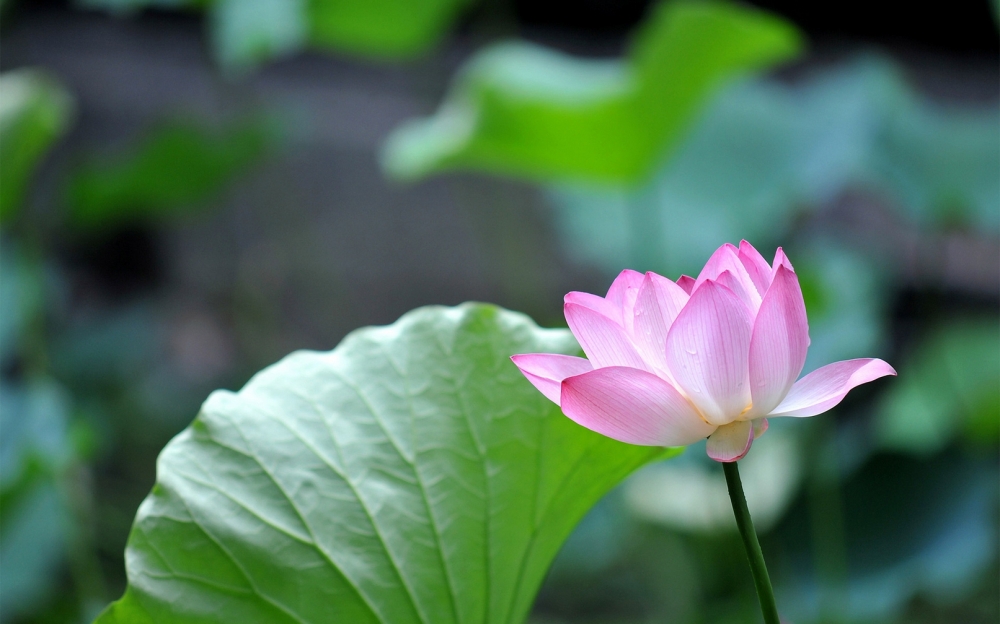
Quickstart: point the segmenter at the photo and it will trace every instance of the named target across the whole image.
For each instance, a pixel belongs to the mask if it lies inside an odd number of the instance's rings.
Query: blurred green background
[[[97,0],[38,2],[4,0],[0,13],[0,622],[89,622],[125,585],[123,550],[135,510],[154,482],[156,453],[191,420],[211,389],[240,387],[251,374],[295,349],[330,349],[354,327],[388,323],[418,305],[480,300],[527,312],[543,325],[560,326],[562,294],[572,289],[601,293],[624,266],[676,276],[696,271],[716,246],[746,238],[768,255],[781,244],[795,263],[807,302],[812,339],[807,371],[837,359],[878,355],[896,366],[900,377],[858,389],[830,414],[794,423],[776,422],[743,464],[744,482],[784,615],[795,623],[1000,623],[1000,454],[1000,49],[995,2],[952,3],[923,10],[891,3],[770,1],[751,4],[468,0]],[[757,605],[720,471],[696,448],[636,474],[594,508],[567,543],[542,588],[531,623],[731,623],[757,621]]]

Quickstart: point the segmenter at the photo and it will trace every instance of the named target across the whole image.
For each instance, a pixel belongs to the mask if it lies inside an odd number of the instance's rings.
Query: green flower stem
[[[772,587],[768,574],[763,556],[746,502],[738,469],[737,462],[725,462],[723,466],[736,520],[746,551],[765,623],[770,624],[781,624]]]

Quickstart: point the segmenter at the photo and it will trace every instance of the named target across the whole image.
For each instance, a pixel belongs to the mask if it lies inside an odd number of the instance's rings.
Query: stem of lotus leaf
[[[773,591],[763,556],[746,502],[736,461],[723,463],[729,493],[738,527],[743,540],[765,623],[770,624],[781,624],[777,609]]]

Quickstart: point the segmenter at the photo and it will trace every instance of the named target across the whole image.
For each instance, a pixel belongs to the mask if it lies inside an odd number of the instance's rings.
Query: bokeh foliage
[[[123,311],[110,321],[69,325],[65,321],[69,281],[58,261],[52,227],[35,213],[19,214],[27,205],[40,167],[58,140],[70,130],[75,106],[69,91],[54,77],[35,68],[0,73],[0,182],[4,236],[0,249],[0,397],[0,554],[1,622],[17,621],[47,605],[46,620],[63,621],[93,618],[104,606],[106,588],[96,555],[97,549],[89,464],[116,444],[127,428],[115,420],[120,416],[147,418],[158,412],[148,407],[168,399],[176,405],[156,408],[174,417],[174,409],[185,402],[184,393],[158,379],[161,396],[143,396],[142,383],[153,374],[163,346],[143,305]],[[171,218],[211,206],[205,201],[262,157],[275,135],[268,123],[253,120],[237,122],[219,132],[208,131],[202,123],[167,121],[129,148],[130,155],[108,165],[91,156],[71,170],[67,204],[58,206],[56,226],[113,232],[122,224]],[[147,423],[136,426],[155,438],[174,427]],[[63,591],[68,567],[72,592]],[[133,438],[131,442],[141,448],[143,441]]]
[[[76,224],[87,227],[130,220],[167,217],[204,206],[229,182],[259,160],[271,142],[273,131],[264,120],[247,120],[216,130],[209,130],[201,124],[182,121],[168,121],[153,129],[126,153],[113,159],[91,160],[81,165],[70,179],[67,192],[70,217]]]
[[[620,61],[583,60],[528,43],[503,43],[481,51],[465,65],[435,116],[410,122],[395,131],[384,146],[383,165],[390,175],[408,180],[446,169],[477,169],[538,179],[631,183],[642,180],[654,165],[680,138],[710,93],[726,78],[743,71],[766,67],[794,57],[802,46],[799,34],[790,24],[768,14],[723,3],[679,1],[658,5],[635,35],[627,58]]]
[[[35,169],[52,144],[66,132],[73,118],[74,106],[72,97],[59,83],[43,72],[36,70],[25,69],[5,73],[0,78],[0,134],[4,138],[0,144],[0,222],[11,218],[24,202]]]
[[[959,319],[934,329],[909,357],[906,366],[911,375],[885,395],[876,425],[878,440],[887,448],[925,456],[937,453],[946,448],[957,438],[979,448],[995,447],[1000,435],[1000,328],[994,318]]]
[[[116,14],[127,14],[147,8],[198,11],[205,11],[212,51],[221,66],[231,72],[241,73],[263,62],[309,48],[344,52],[382,59],[406,59],[426,52],[443,37],[463,9],[472,4],[471,0],[125,0],[77,0],[80,7],[101,9]]]
[[[792,86],[765,80],[742,81],[728,87],[708,105],[690,135],[647,184],[637,189],[595,189],[587,186],[562,184],[551,189],[558,224],[571,253],[612,270],[620,265],[641,263],[651,268],[680,272],[694,271],[718,240],[782,241],[804,214],[817,209],[849,190],[864,189],[890,198],[906,219],[927,227],[960,226],[1000,230],[996,207],[1000,202],[1000,147],[991,134],[1000,122],[997,109],[969,106],[945,108],[928,102],[905,83],[898,68],[884,58],[868,57],[813,73]]]

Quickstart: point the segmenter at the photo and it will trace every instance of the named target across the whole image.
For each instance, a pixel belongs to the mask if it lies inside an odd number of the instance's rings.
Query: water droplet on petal
[[[685,349],[687,353],[691,355],[695,355],[697,354],[697,350],[694,348],[690,347]]]

